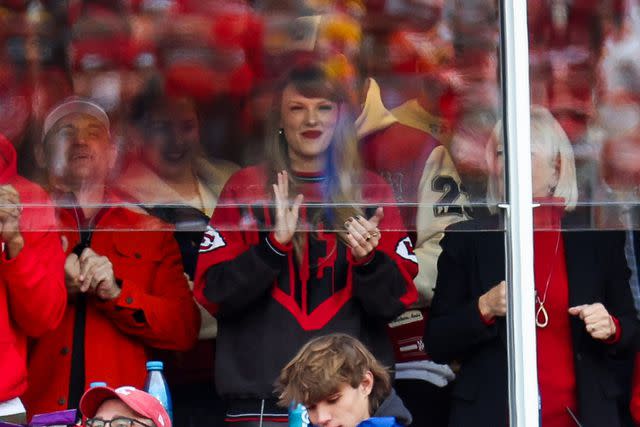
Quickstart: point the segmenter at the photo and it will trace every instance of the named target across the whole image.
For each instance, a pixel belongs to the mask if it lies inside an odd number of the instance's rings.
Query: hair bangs
[[[328,398],[336,393],[346,384],[354,388],[360,385],[369,370],[374,377],[374,385],[369,400],[370,414],[374,413],[380,404],[389,393],[391,389],[391,380],[388,372],[375,358],[363,344],[356,339],[344,334],[337,333],[318,337],[305,344],[295,357],[282,370],[276,385],[280,405],[286,406],[294,402],[303,404],[307,406],[316,404]]]
[[[301,68],[294,69],[287,80],[287,83],[291,85],[302,95],[308,98],[325,98],[333,102],[341,103],[346,101],[346,95],[341,91],[336,83],[331,81],[324,69],[317,65],[309,65]]]

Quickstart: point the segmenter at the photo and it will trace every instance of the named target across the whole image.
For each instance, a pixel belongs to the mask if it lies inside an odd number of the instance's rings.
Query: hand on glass
[[[7,259],[15,258],[20,252],[24,245],[24,239],[20,232],[19,223],[22,209],[18,192],[12,185],[0,185],[0,239],[6,245],[7,255]]]
[[[601,302],[592,304],[587,304],[571,307],[568,310],[571,315],[579,317],[584,322],[587,333],[589,333],[592,338],[600,340],[606,340],[615,335],[617,330],[616,325],[611,316]]]
[[[487,320],[490,320],[497,316],[502,317],[506,315],[507,308],[506,289],[506,282],[503,280],[480,297],[478,301],[478,308],[483,317]]]
[[[383,207],[378,207],[373,216],[367,220],[363,216],[358,216],[350,218],[344,224],[347,231],[346,238],[351,248],[351,252],[355,259],[358,260],[367,257],[378,245],[381,238],[381,231],[377,228],[384,216]]]
[[[274,196],[275,196],[276,208],[274,236],[278,243],[285,245],[291,241],[296,230],[299,214],[299,209],[303,200],[303,195],[297,195],[292,205],[290,205],[288,197],[288,174],[285,170],[277,174],[277,184],[273,184]]]
[[[111,300],[117,298],[121,292],[121,288],[117,285],[112,264],[106,256],[99,255],[90,248],[85,248],[79,258],[80,272],[78,279],[80,283],[80,292],[86,292],[93,293],[101,299],[106,300]]]

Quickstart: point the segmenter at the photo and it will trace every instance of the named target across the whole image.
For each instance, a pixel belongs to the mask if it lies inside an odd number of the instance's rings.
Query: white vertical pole
[[[505,163],[507,204],[505,208],[506,224],[506,239],[505,254],[507,262],[508,300],[507,329],[508,338],[509,382],[509,418],[511,427],[539,427],[535,316],[535,296],[533,258],[532,188],[530,138],[529,58],[527,24],[527,0],[500,0],[501,14],[503,106],[505,145]]]

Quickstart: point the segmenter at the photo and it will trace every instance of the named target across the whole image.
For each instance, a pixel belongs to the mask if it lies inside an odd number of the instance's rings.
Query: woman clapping
[[[228,402],[227,421],[239,426],[286,424],[286,412],[277,407],[277,398],[273,394],[273,384],[282,368],[311,337],[332,332],[344,332],[359,338],[386,364],[392,363],[392,353],[385,331],[386,323],[405,310],[418,296],[412,281],[417,265],[390,188],[381,177],[361,169],[358,157],[353,121],[343,90],[317,64],[303,64],[293,68],[276,90],[271,119],[271,131],[267,133],[267,159],[264,164],[243,169],[232,176],[225,186],[201,246],[196,277],[196,296],[219,320],[216,374],[218,391]]]

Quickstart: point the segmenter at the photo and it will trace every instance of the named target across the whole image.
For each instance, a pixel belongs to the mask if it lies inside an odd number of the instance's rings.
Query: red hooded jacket
[[[56,223],[52,204],[43,190],[36,185],[18,176],[16,172],[16,153],[13,146],[5,137],[0,135],[0,185],[10,184],[18,191],[23,208],[20,220],[20,227],[25,243],[23,248],[16,258],[8,260],[4,251],[4,243],[0,249],[0,402],[21,396],[27,388],[27,338],[39,336],[57,327],[63,315],[67,300],[63,271],[64,259],[59,236],[56,231]]]

